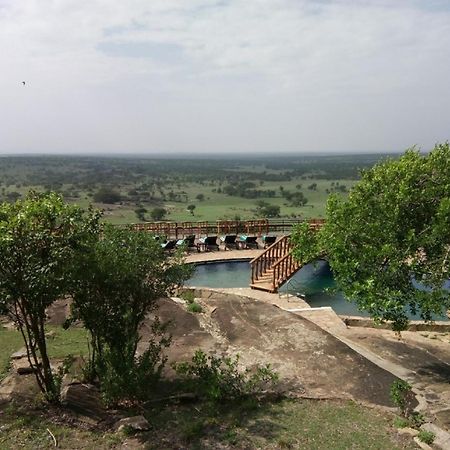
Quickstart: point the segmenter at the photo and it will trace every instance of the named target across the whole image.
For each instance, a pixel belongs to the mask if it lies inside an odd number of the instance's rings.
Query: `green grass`
[[[194,182],[184,183],[179,187],[170,185],[165,186],[165,191],[186,192],[188,198],[187,202],[164,201],[152,202],[143,202],[142,206],[148,210],[147,219],[151,222],[150,211],[157,206],[162,206],[169,212],[164,220],[179,221],[213,221],[221,219],[233,219],[237,216],[244,220],[255,218],[256,201],[263,200],[270,204],[280,206],[281,217],[293,217],[314,218],[325,217],[325,208],[328,194],[325,189],[331,189],[331,182],[338,182],[342,185],[346,185],[348,189],[355,184],[355,180],[338,179],[334,180],[304,180],[300,177],[296,177],[289,181],[281,182],[266,182],[257,189],[270,189],[276,191],[276,197],[270,198],[249,199],[222,194],[211,191],[218,188],[220,184],[202,184]],[[80,198],[68,200],[86,208],[92,203],[95,207],[104,210],[104,220],[115,224],[135,223],[140,221],[134,212],[137,206],[128,202],[121,204],[111,205],[93,203],[92,199],[87,192],[80,191]],[[296,207],[288,206],[286,200],[281,195],[279,188],[283,186],[285,190],[296,192],[298,183],[303,185],[301,190],[308,200],[308,204],[302,207]],[[17,188],[13,185],[8,189],[26,195],[30,187]],[[120,190],[123,196],[136,186],[131,183],[123,186]],[[185,208],[190,204],[195,204],[196,208],[193,215]],[[306,189],[311,183],[317,183],[317,191]],[[200,193],[204,194],[206,200],[200,201],[195,198]],[[42,186],[33,186],[37,190],[42,191]]]
[[[88,354],[87,337],[87,331],[82,328],[71,328],[65,331],[62,327],[50,326],[46,328],[51,335],[47,338],[48,353],[51,358],[63,358],[69,355],[78,356],[85,356]],[[10,361],[11,354],[25,346],[21,335],[19,331],[4,328],[0,328],[0,379],[3,379],[7,373]]]
[[[49,433],[48,430],[55,436],[59,449],[90,449],[103,450],[115,448],[120,448],[119,443],[123,440],[123,436],[110,433],[106,433],[86,431],[81,428],[77,429],[66,425],[57,423],[48,419],[41,410],[21,409],[11,405],[0,414],[0,448],[3,450],[14,450],[20,448],[25,450],[48,449],[55,448],[53,439]],[[59,410],[53,413],[58,417]]]
[[[153,404],[151,408],[144,411],[152,426],[152,430],[139,436],[148,448],[202,448],[207,441],[210,448],[225,443],[232,448],[264,449],[297,448],[342,450],[352,448],[387,450],[415,448],[408,437],[400,438],[392,425],[394,421],[394,415],[363,407],[352,402],[335,401],[287,400],[258,403],[254,398],[240,403],[228,403],[216,406],[205,403],[170,405]],[[43,448],[52,448],[53,442],[46,428],[50,429],[57,439],[59,448],[83,448],[102,449],[120,447],[119,442],[125,440],[125,435],[85,431],[62,423],[59,419],[59,412],[45,412],[29,405],[21,409],[6,409],[0,415],[0,448],[6,450],[20,448],[28,449]],[[49,327],[48,349],[52,358],[60,358],[70,355],[83,355],[87,354],[86,331],[77,327],[65,330],[59,327]],[[0,329],[1,362],[4,374],[10,354],[23,346],[20,334],[14,330]]]
[[[351,402],[334,401],[292,400],[285,400],[278,402],[259,405],[254,401],[241,404],[227,404],[214,408],[206,405],[167,408],[161,411],[152,410],[145,414],[151,419],[157,432],[145,434],[145,439],[153,449],[163,448],[203,448],[205,442],[212,448],[216,445],[227,443],[234,448],[294,449],[303,448],[312,450],[317,449],[343,450],[350,449],[367,449],[388,450],[416,448],[410,438],[400,437],[391,425],[392,417],[388,414],[364,407]],[[163,442],[169,435],[174,447],[164,447]]]
[[[88,356],[88,333],[86,329],[72,327],[65,331],[62,327],[50,326],[46,328],[54,334],[52,337],[47,338],[48,351],[51,358],[63,358],[69,355],[78,356]]]
[[[22,337],[19,332],[14,330],[10,330],[5,328],[0,328],[0,380],[4,378],[6,375],[9,367],[11,354],[23,347],[24,345]]]

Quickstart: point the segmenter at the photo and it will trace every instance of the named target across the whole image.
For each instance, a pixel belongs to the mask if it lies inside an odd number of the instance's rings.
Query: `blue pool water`
[[[324,261],[319,261],[315,264],[308,264],[298,271],[292,278],[290,292],[296,291],[304,295],[306,300],[311,307],[331,306],[335,310],[337,314],[347,315],[368,316],[366,312],[358,310],[355,304],[347,301],[342,293],[338,292],[327,292],[327,289],[331,289],[335,288],[335,282],[328,263]],[[191,286],[217,288],[249,287],[251,275],[250,265],[248,261],[228,261],[215,263],[201,264],[197,265],[193,276],[186,284]],[[435,320],[448,320],[444,314],[442,317],[435,317]],[[410,315],[410,319],[420,320],[419,316]],[[286,290],[286,285],[280,288],[281,293]]]

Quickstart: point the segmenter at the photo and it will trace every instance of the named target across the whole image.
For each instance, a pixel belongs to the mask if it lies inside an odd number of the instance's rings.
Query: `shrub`
[[[113,204],[119,202],[121,199],[121,194],[116,191],[112,189],[106,187],[102,187],[104,188],[99,189],[93,196],[94,201],[97,202],[109,204]]]
[[[435,434],[434,433],[429,431],[421,430],[417,436],[420,441],[430,445],[434,442],[435,438]]]
[[[59,195],[52,193],[40,194],[32,192],[25,199],[12,204],[4,203],[0,205],[0,312],[7,312],[23,336],[29,360],[34,372],[38,386],[48,401],[59,402],[58,382],[52,370],[48,353],[45,332],[46,309],[57,300],[69,294],[74,283],[74,265],[91,246],[90,242],[97,239],[99,214],[91,212],[87,213],[79,207],[66,204]]]
[[[198,303],[194,301],[190,303],[188,303],[187,310],[190,312],[195,313],[199,313],[203,312],[202,306]]]
[[[185,290],[180,294],[180,298],[181,298],[187,302],[189,304],[194,302],[195,298],[194,292],[191,290]]]
[[[270,368],[270,365],[258,366],[253,372],[247,368],[242,371],[238,370],[239,355],[234,358],[226,357],[207,356],[203,351],[197,350],[192,358],[191,362],[179,363],[174,365],[174,368],[178,374],[184,376],[190,383],[192,388],[197,391],[199,395],[204,397],[209,400],[215,402],[230,400],[236,400],[260,393],[266,388],[272,387],[278,379],[278,375]]]
[[[402,414],[407,418],[409,410],[410,405],[409,405],[412,394],[411,389],[411,385],[407,382],[403,380],[397,380],[392,383],[390,390],[390,397],[395,406],[399,408]]]
[[[90,346],[92,350],[87,372],[93,377],[98,376],[104,396],[108,403],[115,403],[124,400],[143,400],[158,379],[165,362],[162,352],[163,348],[169,345],[170,339],[165,335],[166,328],[155,318],[148,337],[148,345],[141,355],[137,357],[137,348],[140,341],[140,327],[149,314],[156,312],[158,299],[167,296],[181,283],[190,276],[191,268],[182,263],[178,254],[169,256],[165,254],[160,245],[150,234],[106,226],[101,239],[87,251],[78,268],[78,276],[79,282],[73,293],[73,319],[81,319],[90,334]]]
[[[167,212],[164,208],[160,207],[155,207],[150,213],[152,219],[156,221],[162,220],[165,216],[166,216]]]

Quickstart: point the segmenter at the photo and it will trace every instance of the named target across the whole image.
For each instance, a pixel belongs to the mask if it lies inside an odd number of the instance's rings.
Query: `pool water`
[[[347,301],[342,293],[338,291],[328,292],[327,289],[332,289],[336,286],[329,266],[326,261],[319,261],[314,264],[308,264],[301,269],[291,278],[289,292],[297,292],[304,295],[305,299],[311,307],[331,306],[337,314],[363,316],[370,316],[364,311],[360,311],[354,303]],[[197,265],[193,276],[186,284],[190,286],[218,288],[248,287],[250,282],[251,274],[251,269],[248,261],[229,261],[227,262],[222,262],[202,264]],[[435,320],[448,320],[444,314],[442,317],[434,317]],[[420,320],[420,316],[414,316],[409,314],[410,319]],[[287,288],[286,284],[280,288],[280,292],[285,292]]]

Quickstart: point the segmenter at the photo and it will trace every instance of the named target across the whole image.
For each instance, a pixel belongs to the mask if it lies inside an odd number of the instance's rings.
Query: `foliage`
[[[305,254],[309,256],[325,251],[339,287],[347,298],[357,303],[359,308],[366,310],[377,320],[392,320],[394,330],[404,329],[408,323],[407,310],[420,314],[423,319],[429,321],[433,314],[442,314],[444,308],[450,308],[450,292],[442,287],[450,275],[450,146],[446,143],[435,147],[428,155],[422,155],[414,149],[407,151],[399,160],[388,160],[363,173],[362,179],[351,191],[347,199],[334,195],[330,195],[327,206],[327,221],[316,239],[308,243],[306,238],[301,239],[298,232],[294,240],[297,247],[296,254],[300,261]]]
[[[202,306],[198,303],[194,301],[190,303],[188,303],[187,309],[189,312],[196,313],[201,313],[203,310]]]
[[[404,380],[397,380],[392,383],[390,390],[390,397],[395,406],[397,406],[405,417],[408,415],[408,410],[409,402],[411,398],[411,392],[412,386]]]
[[[424,430],[421,430],[417,436],[420,441],[425,443],[426,444],[430,445],[433,444],[434,441],[436,436],[435,435],[433,432]]]
[[[57,299],[65,297],[69,293],[74,281],[73,262],[89,247],[91,240],[97,235],[99,215],[91,211],[87,213],[78,207],[65,204],[60,196],[54,193],[41,194],[31,193],[24,199],[12,204],[4,203],[0,205],[0,303],[8,310],[8,314],[20,331],[25,343],[30,364],[34,369],[37,383],[47,400],[57,402],[59,394],[50,365],[45,334],[46,309]]]
[[[238,369],[239,355],[234,358],[228,357],[217,357],[213,355],[207,356],[203,351],[197,350],[192,358],[191,362],[179,363],[174,365],[176,372],[191,381],[194,389],[198,390],[199,394],[214,402],[240,399],[261,393],[264,388],[271,387],[275,384],[278,379],[278,375],[270,368],[270,365],[258,366],[254,372],[247,368],[242,371]]]
[[[162,220],[165,216],[167,213],[167,212],[164,208],[160,207],[155,207],[150,213],[152,219],[156,221]]]
[[[143,207],[138,207],[140,208],[136,208],[134,211],[138,219],[142,221],[145,221],[145,215],[148,211],[147,209]]]
[[[276,205],[272,205],[267,202],[261,200],[257,202],[257,207],[256,212],[258,216],[263,217],[271,218],[275,217],[279,217],[280,213],[280,206]]]
[[[180,293],[179,296],[189,304],[189,303],[193,303],[195,299],[195,296],[194,291],[187,289]]]
[[[95,202],[97,202],[109,204],[113,204],[118,202],[121,200],[121,196],[118,192],[113,189],[106,187],[102,187],[94,194],[93,198]]]
[[[91,335],[91,349],[90,368],[92,373],[99,376],[106,399],[111,402],[127,399],[138,399],[152,388],[161,371],[165,361],[161,353],[163,348],[170,344],[170,339],[166,336],[165,329],[156,318],[149,333],[147,348],[137,358],[137,349],[140,339],[139,330],[145,318],[157,310],[157,300],[170,294],[174,288],[190,276],[190,268],[182,264],[180,255],[169,256],[165,254],[158,242],[149,234],[106,226],[101,238],[86,254],[78,269],[79,282],[73,293],[73,319],[81,319]],[[136,388],[139,384],[143,389],[142,393]]]

